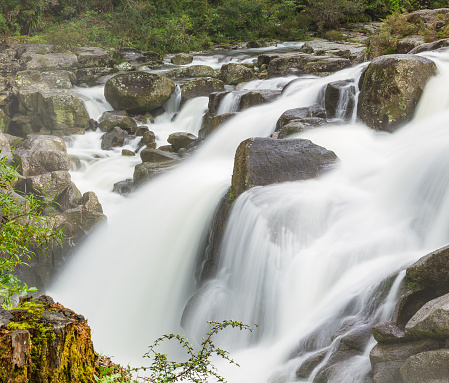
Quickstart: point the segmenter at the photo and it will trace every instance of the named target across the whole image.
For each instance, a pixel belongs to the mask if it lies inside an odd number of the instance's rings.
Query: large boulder
[[[53,200],[58,195],[67,189],[71,184],[71,177],[68,171],[59,170],[51,172],[38,175],[25,177],[19,180],[19,181],[15,186],[16,189],[41,195],[44,200]]]
[[[108,67],[112,65],[112,52],[102,48],[98,47],[78,47],[77,49],[78,67],[88,68],[93,67]]]
[[[167,78],[159,75],[142,72],[132,72],[130,73],[120,74],[107,80],[104,91],[105,96],[108,102],[116,109],[123,109],[135,113],[143,113],[148,112],[162,105],[168,100],[175,89],[175,84]]]
[[[411,356],[403,365],[400,370],[404,383],[421,383],[425,382],[438,383],[444,383],[448,382],[449,372],[449,349],[441,349],[437,350],[424,352]]]
[[[358,107],[358,116],[365,124],[374,129],[392,132],[401,125],[411,120],[417,104],[429,79],[436,74],[437,69],[435,63],[423,57],[412,55],[388,55],[375,58],[362,74],[359,83],[360,93]]]
[[[254,73],[251,69],[248,68],[243,65],[235,63],[231,63],[225,64],[221,67],[219,78],[226,84],[232,85],[236,85],[243,82],[247,82],[252,80],[255,78]]]
[[[444,48],[449,46],[449,38],[444,38],[446,39],[441,39],[434,42],[428,43],[424,43],[419,45],[407,53],[411,54],[417,54],[422,52],[435,50],[440,48]]]
[[[47,296],[43,296],[28,301],[24,301],[17,307],[11,310],[0,309],[0,340],[2,355],[0,362],[0,382],[27,382],[40,383],[57,382],[66,383],[73,382],[88,383],[93,382],[96,371],[95,363],[97,358],[93,348],[90,329],[84,317],[64,307]]]
[[[276,131],[278,131],[284,126],[293,121],[306,119],[307,118],[319,118],[323,119],[326,117],[326,113],[325,109],[321,107],[317,104],[315,104],[308,107],[305,107],[290,109],[284,112],[279,118],[276,124]]]
[[[32,135],[18,145],[14,154],[15,160],[18,166],[19,171],[24,177],[35,176],[50,172],[61,171],[68,171],[71,166],[71,160],[69,156],[63,139],[59,137],[43,135]]]
[[[203,139],[215,131],[226,122],[236,115],[236,113],[227,113],[216,116],[212,116],[208,111],[203,118],[202,127],[199,132],[199,138]]]
[[[118,127],[132,134],[137,130],[137,124],[134,119],[130,118],[126,111],[107,111],[102,114],[99,120],[99,127],[101,131],[107,132],[112,130],[113,128]]]
[[[251,91],[242,95],[240,99],[240,103],[239,108],[240,111],[244,110],[250,107],[259,105],[271,102],[277,99],[280,95],[282,91],[266,90],[254,90],[256,91]]]
[[[220,92],[224,90],[224,83],[218,79],[210,78],[199,78],[190,81],[182,86],[181,93],[181,105],[192,98],[201,97],[208,97],[212,93],[216,92]]]
[[[333,167],[338,159],[335,153],[315,144],[308,140],[296,139],[275,140],[270,138],[251,138],[242,142],[237,149],[235,158],[231,189],[234,196],[236,198],[245,191],[255,186],[262,186],[276,183],[289,181],[304,180],[316,177]]]
[[[184,132],[177,132],[170,134],[167,140],[167,142],[171,144],[173,148],[174,151],[177,152],[181,149],[188,149],[197,139],[197,137],[190,133]]]
[[[189,54],[185,53],[178,53],[171,58],[171,62],[176,65],[185,65],[190,64],[193,60],[193,56]]]
[[[163,151],[158,149],[146,148],[140,152],[140,156],[142,160],[142,162],[161,163],[166,162],[171,162],[175,161],[179,159],[178,155]]]
[[[22,55],[21,60],[25,61],[25,68],[31,70],[63,69],[72,68],[78,64],[78,60],[76,55],[72,53],[50,53],[46,54],[32,53]]]

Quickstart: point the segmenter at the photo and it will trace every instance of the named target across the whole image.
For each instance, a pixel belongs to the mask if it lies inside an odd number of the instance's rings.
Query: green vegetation
[[[330,29],[337,29],[344,23],[361,21],[378,20],[385,17],[391,13],[443,6],[441,0],[237,0],[60,0],[56,2],[48,0],[3,0],[0,4],[0,34],[19,36],[28,35],[32,37],[32,41],[53,43],[65,48],[84,45],[97,45],[109,47],[133,46],[143,51],[154,50],[162,53],[204,49],[209,47],[214,43],[224,43],[237,40],[247,40],[264,38],[290,40],[305,39],[308,31],[317,31],[321,34]]]
[[[7,164],[7,158],[3,156],[0,160],[0,304],[5,308],[11,308],[14,304],[14,297],[25,295],[29,291],[34,290],[18,279],[14,272],[19,268],[27,265],[27,261],[34,255],[35,251],[44,251],[52,241],[61,240],[62,232],[52,231],[52,222],[50,217],[42,217],[41,212],[48,204],[32,194],[25,194],[21,196],[14,192],[13,186],[17,177],[15,169]]]
[[[187,381],[195,383],[208,383],[211,377],[218,382],[225,382],[224,378],[220,376],[210,359],[214,355],[222,358],[233,364],[238,365],[235,361],[230,358],[228,352],[216,346],[213,338],[219,332],[229,327],[252,331],[248,325],[232,320],[226,320],[222,322],[212,321],[208,322],[211,326],[202,340],[197,352],[191,343],[182,335],[170,333],[162,336],[155,341],[149,348],[149,351],[143,356],[153,360],[151,366],[147,367],[142,367],[137,369],[117,372],[112,369],[101,369],[99,377],[95,377],[97,383],[116,383],[120,382],[129,383],[145,382],[162,383],[169,383],[183,381]],[[184,362],[169,361],[167,355],[158,352],[155,350],[162,342],[171,340],[175,340],[185,349],[188,359]],[[132,372],[147,371],[146,377],[134,379],[130,378]]]

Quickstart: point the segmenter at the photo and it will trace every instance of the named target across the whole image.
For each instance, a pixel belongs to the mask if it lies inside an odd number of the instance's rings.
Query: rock
[[[156,138],[154,132],[150,131],[144,131],[142,137],[142,142],[144,145],[149,146],[153,144],[155,144],[155,140]]]
[[[107,111],[102,114],[99,120],[99,126],[100,130],[104,132],[110,132],[113,128],[118,127],[126,131],[131,134],[135,134],[137,127],[137,123],[130,117],[128,115],[126,111],[115,112],[113,111]]]
[[[314,144],[310,140],[294,139],[276,140],[269,138],[251,138],[242,142],[237,149],[235,157],[234,167],[231,190],[235,198],[245,191],[255,186],[262,186],[282,182],[310,179],[318,176],[333,167],[337,160],[336,156],[333,152]]]
[[[190,64],[193,60],[193,56],[186,53],[178,53],[171,58],[171,62],[176,65],[185,65]]]
[[[64,211],[78,206],[83,195],[72,181],[66,189],[59,193],[55,201],[57,203],[57,207],[62,211]]]
[[[263,65],[269,65],[270,61],[280,57],[280,54],[270,53],[265,53],[263,54],[258,55],[257,64],[260,69]]]
[[[193,65],[188,67],[175,69],[165,72],[164,71],[164,75],[169,78],[189,78],[210,77],[215,77],[216,75],[214,70],[212,67],[204,65]]]
[[[331,119],[336,117],[343,118],[343,120],[349,120],[352,116],[354,110],[356,90],[353,80],[342,80],[339,81],[328,83],[325,90],[325,101],[326,117]],[[343,109],[344,111],[341,116],[337,116],[337,111]]]
[[[68,171],[59,170],[38,175],[26,177],[20,180],[15,186],[16,189],[22,191],[31,192],[40,195],[45,200],[50,201],[70,186],[71,182],[71,177]]]
[[[78,63],[78,67],[86,68],[95,67],[110,67],[112,63],[112,56],[111,51],[98,47],[78,47],[77,50]]]
[[[308,130],[328,124],[325,119],[316,117],[310,117],[308,118],[293,120],[289,121],[286,125],[282,126],[278,132],[277,139],[283,139],[293,134],[299,133]]]
[[[75,133],[82,133],[89,125],[90,119],[84,104],[75,94],[68,90],[64,89],[59,89],[37,90],[30,89],[28,90],[21,90],[18,95],[19,107],[20,115],[14,117],[8,130],[11,134],[23,137],[30,133],[40,132],[55,135],[67,135]]]
[[[447,294],[426,303],[423,307],[419,309],[415,315],[407,322],[405,329],[405,335],[412,338],[418,339],[427,338],[444,339],[449,338],[449,294]]]
[[[449,246],[437,250],[423,257],[407,269],[406,276],[404,279],[405,290],[401,296],[397,306],[397,320],[400,325],[404,326],[410,319],[425,303],[443,295],[449,293]]]
[[[76,81],[76,77],[74,73],[70,71],[62,70],[54,70],[50,71],[42,72],[42,77],[43,81],[47,84],[49,88],[62,89],[69,89],[73,87],[73,85]]]
[[[208,113],[206,113],[203,119],[203,123],[202,127],[199,132],[199,138],[203,139],[215,131],[226,122],[236,115],[236,113],[227,113],[216,116],[212,116]]]
[[[215,116],[217,115],[220,103],[225,96],[230,93],[229,91],[226,91],[222,92],[214,92],[209,95],[209,98],[208,109],[211,116]]]
[[[372,331],[375,340],[380,343],[399,343],[407,340],[404,335],[404,331],[398,327],[397,323],[393,321],[388,321],[386,322],[382,322],[373,326]]]
[[[410,54],[417,54],[422,52],[436,50],[440,48],[448,47],[449,45],[449,39],[447,38],[445,39],[437,40],[437,41],[429,43],[425,43],[420,45],[408,52]]]
[[[424,38],[423,36],[416,35],[412,35],[414,36],[408,36],[399,40],[396,45],[396,52],[399,54],[405,54],[409,53],[415,48],[425,43]]]
[[[175,89],[175,84],[170,80],[159,75],[142,72],[129,72],[131,73],[120,74],[108,79],[105,85],[105,96],[108,102],[116,109],[123,109],[135,113],[143,113],[148,112],[162,105],[168,100]]]
[[[34,53],[32,54],[26,54],[22,55],[21,60],[25,61],[25,68],[31,70],[66,69],[73,68],[78,64],[78,60],[76,55],[72,53],[58,53],[40,54]]]
[[[132,71],[136,70],[136,67],[129,62],[125,61],[114,65],[114,69],[115,69],[118,71]]]
[[[113,192],[115,192],[122,195],[127,195],[135,191],[135,186],[133,180],[129,179],[126,180],[122,181],[121,181],[114,184],[113,188]]]
[[[71,166],[71,160],[67,152],[63,139],[53,136],[39,135],[29,137],[18,145],[14,154],[15,160],[19,167],[19,171],[24,177],[40,175],[49,172],[60,171],[68,171]]]
[[[112,150],[113,147],[118,147],[123,146],[127,137],[128,137],[128,133],[124,130],[116,126],[103,135],[101,141],[101,149],[106,150]]]
[[[228,64],[224,64],[221,68],[219,79],[223,81],[226,84],[232,85],[236,85],[243,82],[247,82],[253,80],[255,77],[253,71],[246,67],[240,64],[234,63],[230,63]]]
[[[276,58],[270,59],[268,66],[268,77],[271,78],[280,76],[284,76],[288,74],[290,68],[295,68],[301,70],[306,62],[310,59],[311,56],[301,53],[294,54],[288,54],[280,55]]]
[[[134,184],[136,187],[140,186],[149,180],[159,175],[164,173],[174,167],[179,161],[171,161],[163,162],[159,163],[145,162],[136,166],[134,171],[133,178]]]
[[[359,84],[360,91],[358,109],[358,117],[371,128],[391,132],[395,130],[401,125],[411,120],[417,104],[429,79],[436,74],[436,65],[430,60],[423,57],[412,55],[388,55],[375,58],[362,74]]]
[[[76,80],[76,84],[80,85],[81,84],[85,84],[89,86],[94,86],[102,76],[110,75],[117,72],[116,68],[102,67],[96,67],[94,68],[80,68],[75,70]]]
[[[192,134],[185,132],[178,132],[170,134],[167,140],[173,147],[174,151],[177,152],[182,148],[186,149],[197,140],[197,137]]]
[[[313,354],[304,361],[296,371],[296,376],[300,379],[304,379],[308,378],[313,371],[324,359],[327,354],[327,350],[323,350]]]
[[[2,357],[0,361],[0,381],[5,382],[23,382],[44,383],[52,381],[65,382],[74,381],[87,383],[93,381],[96,357],[91,339],[91,332],[86,320],[81,316],[57,303],[55,304],[50,297],[41,296],[31,300],[23,302],[16,308],[8,311],[0,312],[0,321],[6,322],[0,333],[0,342],[2,346]]]
[[[193,98],[200,97],[208,97],[211,93],[215,92],[219,92],[224,90],[224,83],[218,79],[208,78],[198,78],[190,81],[182,86],[181,91],[181,104],[183,104],[187,101]]]
[[[426,27],[430,27],[435,30],[437,30],[447,25],[447,21],[449,18],[449,8],[440,8],[438,9],[426,9],[413,12],[404,15],[405,20],[411,23],[416,25],[420,24]]]
[[[121,154],[123,156],[131,157],[136,155],[136,153],[131,150],[126,149],[122,149]]]
[[[148,148],[144,149],[139,153],[143,163],[144,162],[160,163],[163,162],[170,162],[178,160],[179,158],[177,155],[169,153],[157,149],[153,149]]]
[[[411,342],[400,344],[377,344],[371,351],[370,356],[371,364],[373,368],[374,377],[373,379],[374,383],[398,383],[402,381],[400,370],[401,368],[410,356],[439,348],[439,343],[435,340],[420,340],[422,341]]]
[[[240,103],[239,108],[240,111],[244,110],[250,107],[259,105],[271,102],[277,99],[280,95],[282,91],[264,90],[258,90],[256,91],[251,91],[242,95],[240,99]]]
[[[301,120],[306,118],[315,117],[324,119],[326,117],[326,113],[325,108],[320,107],[317,103],[309,107],[305,107],[290,109],[283,113],[278,120],[276,124],[276,131],[280,130],[284,126],[290,122],[294,120]]]
[[[404,383],[421,383],[425,382],[440,383],[447,383],[449,375],[449,349],[442,349],[440,350],[423,352],[412,356],[404,363],[400,370]]]
[[[7,157],[11,158],[11,149],[10,144],[8,139],[4,134],[0,132],[0,158]]]
[[[304,65],[302,69],[304,73],[316,74],[316,75],[332,73],[343,69],[351,66],[351,62],[349,59],[345,58],[327,57],[314,61],[308,62]]]

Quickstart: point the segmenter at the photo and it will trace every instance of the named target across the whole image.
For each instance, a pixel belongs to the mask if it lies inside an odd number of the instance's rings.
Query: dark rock
[[[123,195],[127,195],[131,193],[135,190],[135,186],[133,180],[129,179],[115,183],[113,187],[113,191],[119,194]]]
[[[407,340],[404,335],[404,331],[398,327],[397,323],[393,321],[386,321],[388,322],[383,322],[375,325],[372,329],[372,333],[376,341],[380,343],[399,343]]]
[[[300,379],[304,379],[308,378],[315,368],[323,361],[327,354],[328,350],[323,350],[316,353],[315,353],[305,360],[296,371],[296,376]]]
[[[250,69],[241,64],[233,63],[225,64],[221,67],[219,78],[226,84],[232,85],[236,85],[240,83],[250,81],[254,79],[254,72]]]
[[[179,162],[175,160],[164,162],[159,163],[145,162],[136,166],[134,171],[133,178],[134,184],[136,187],[140,186],[146,182],[157,176],[162,174],[171,169]]]
[[[113,147],[119,147],[124,145],[125,141],[128,136],[128,133],[124,130],[118,127],[114,127],[114,128],[110,130],[102,136],[101,143],[101,148],[104,150],[112,150]]]
[[[251,91],[242,95],[240,99],[240,103],[239,108],[240,111],[244,110],[250,107],[259,105],[271,102],[275,100],[279,97],[281,93],[280,91],[264,90],[260,90],[256,91]]]
[[[326,116],[331,119],[337,117],[337,112],[339,108],[344,108],[344,112],[343,112],[341,117],[345,120],[351,119],[355,105],[355,99],[356,89],[353,80],[343,80],[339,81],[328,83],[325,90],[325,102]]]
[[[236,151],[231,189],[235,198],[245,191],[255,186],[261,186],[275,183],[308,179],[316,177],[328,170],[335,165],[337,158],[333,152],[314,144],[310,140],[294,139],[276,140],[268,138],[251,138],[242,142]]]
[[[391,132],[412,118],[417,104],[429,79],[436,74],[436,64],[430,60],[416,55],[388,55],[375,58],[362,74],[359,84],[360,91],[358,107],[358,117],[371,128]]]
[[[430,43],[426,43],[419,45],[407,53],[411,54],[417,54],[422,52],[436,50],[440,48],[448,47],[449,45],[449,38],[439,40]]]
[[[19,180],[19,181],[15,186],[16,189],[23,192],[29,192],[41,195],[44,200],[50,201],[69,187],[71,183],[71,177],[68,171],[59,170],[38,175],[25,177]]]
[[[171,58],[171,62],[176,65],[185,65],[190,64],[193,60],[193,56],[186,53],[178,53]]]
[[[177,152],[182,148],[186,149],[188,148],[190,144],[197,140],[197,137],[192,134],[185,132],[178,132],[170,134],[167,140],[173,147],[174,151]]]
[[[268,66],[271,60],[281,57],[280,56],[279,54],[270,53],[266,53],[264,54],[260,54],[258,57],[257,64],[260,69],[263,65],[267,65]]]
[[[155,144],[155,136],[154,132],[150,131],[144,131],[142,137],[142,143],[147,146],[152,146],[150,145]]]
[[[190,81],[182,86],[181,93],[181,105],[192,98],[201,97],[208,97],[211,93],[215,92],[219,92],[224,90],[224,83],[218,79],[208,78],[198,78]]]
[[[123,109],[135,113],[141,113],[150,112],[154,109],[162,105],[168,100],[175,89],[175,85],[171,80],[159,75],[142,72],[129,72],[131,73],[120,74],[109,79],[105,85],[105,96],[109,103],[116,109]]]
[[[215,131],[222,125],[236,115],[236,113],[227,113],[216,116],[212,116],[208,113],[206,113],[203,119],[203,123],[202,127],[199,132],[199,138],[203,139]]]
[[[79,202],[83,195],[72,181],[69,186],[64,190],[60,193],[58,195],[55,201],[62,212],[63,211],[73,208],[79,205]]]
[[[85,84],[89,86],[93,86],[98,83],[98,81],[101,77],[112,74],[117,72],[116,68],[104,67],[96,67],[92,68],[80,68],[75,70],[76,84],[80,85],[81,84]]]
[[[169,153],[157,149],[153,149],[148,148],[144,149],[139,153],[143,163],[144,162],[160,163],[163,162],[170,162],[178,160],[179,158],[177,155]]]
[[[211,116],[216,116],[219,108],[219,105],[222,100],[226,95],[230,93],[229,91],[225,91],[223,92],[214,92],[209,95],[209,98],[208,109]]]
[[[138,126],[138,128],[136,130],[135,135],[138,136],[143,136],[145,132],[149,132],[149,128],[146,126]],[[154,136],[154,133],[153,134]]]
[[[322,119],[326,118],[326,113],[325,109],[316,104],[309,107],[304,107],[292,109],[288,110],[281,115],[276,124],[276,131],[280,130],[284,126],[290,122],[294,120],[301,120],[306,118],[313,117],[322,118]]]
[[[302,119],[294,120],[290,121],[280,129],[276,138],[283,139],[293,134],[299,133],[308,130],[318,127],[320,127],[327,124],[327,121],[325,119],[316,117],[311,117]]]
[[[351,66],[351,62],[349,59],[343,58],[330,57],[326,57],[315,61],[312,61],[305,63],[302,69],[303,72],[313,74],[319,75],[323,73],[325,74],[335,72]]]
[[[131,134],[135,134],[137,127],[137,123],[130,117],[128,115],[126,111],[107,111],[102,114],[99,120],[99,126],[100,130],[104,132],[108,132],[112,130],[117,127],[126,131]]]
[[[128,157],[135,156],[136,153],[133,151],[126,149],[122,149],[122,153],[121,151],[122,156],[126,156]]]

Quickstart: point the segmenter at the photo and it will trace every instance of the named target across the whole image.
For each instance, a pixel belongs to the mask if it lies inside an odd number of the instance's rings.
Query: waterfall
[[[226,231],[217,276],[202,287],[185,329],[194,336],[200,333],[206,320],[233,319],[261,325],[254,335],[226,332],[223,347],[233,351],[232,357],[241,367],[218,364],[220,371],[231,383],[263,382],[310,381],[321,373],[320,367],[333,357],[347,336],[390,316],[403,272],[394,279],[394,274],[430,251],[448,243],[449,189],[449,140],[447,103],[433,104],[431,112],[422,104],[435,93],[446,92],[444,53],[433,53],[441,74],[425,92],[416,120],[394,134],[378,133],[358,124],[327,126],[307,131],[298,135],[335,152],[342,162],[335,170],[318,179],[253,188],[240,196],[234,204]],[[217,203],[230,185],[235,148],[247,137],[267,136],[273,131],[278,118],[287,109],[310,105],[317,102],[322,87],[329,82],[350,79],[357,80],[366,63],[323,78],[300,77],[275,102],[242,111],[209,137],[197,153],[177,168],[149,183],[115,211],[108,228],[103,227],[82,247],[52,288],[49,294],[89,318],[97,350],[113,356],[120,362],[141,365],[140,357],[152,341],[165,332],[185,332],[178,326],[185,303],[197,291],[193,276],[197,258]],[[347,358],[343,367],[335,370],[328,382],[361,383],[369,369],[369,351],[373,344],[372,339],[360,352]],[[307,377],[297,376],[297,368],[314,355],[322,355],[322,360]],[[155,131],[178,131],[178,119],[154,124]]]

